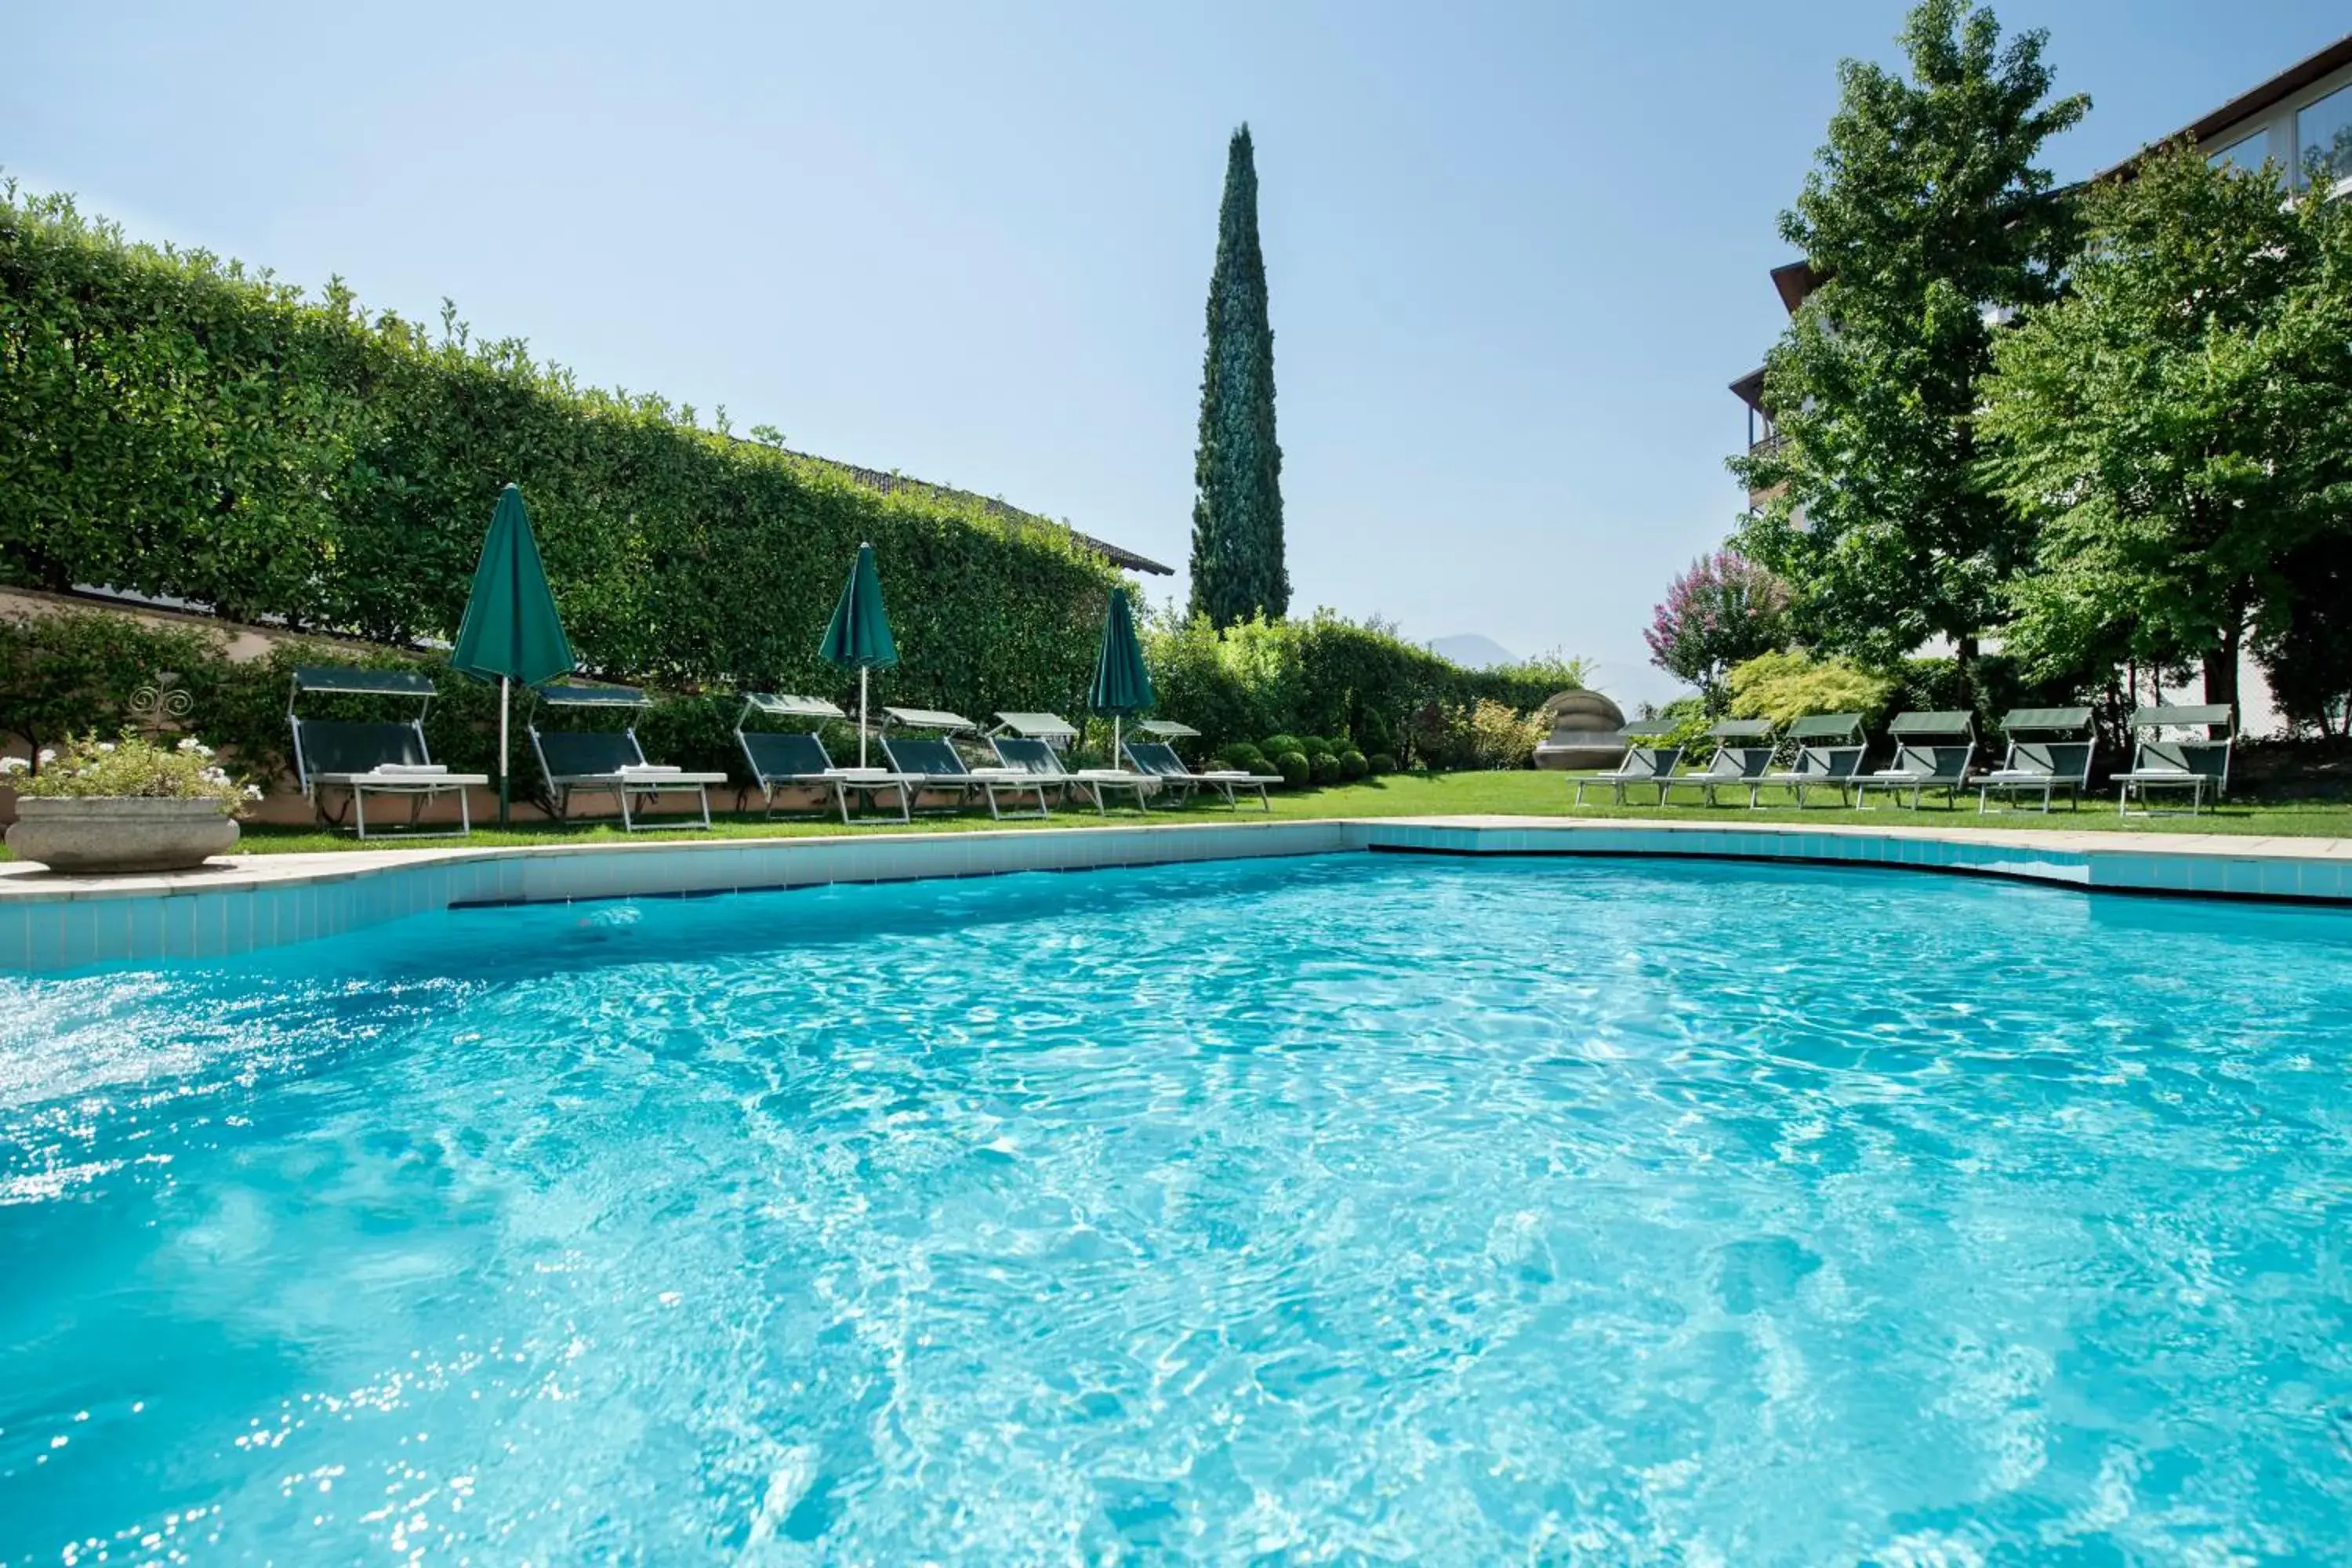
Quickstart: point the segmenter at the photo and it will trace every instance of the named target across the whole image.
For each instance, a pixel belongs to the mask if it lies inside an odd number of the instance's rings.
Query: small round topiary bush
[[[1337,756],[1327,750],[1311,754],[1309,759],[1311,781],[1318,786],[1339,782],[1339,764]]]
[[[1264,755],[1277,762],[1285,753],[1296,752],[1303,755],[1308,754],[1308,749],[1300,738],[1286,733],[1278,733],[1268,737],[1259,743],[1259,749]]]
[[[1255,745],[1243,742],[1227,745],[1217,753],[1219,760],[1227,766],[1257,774],[1266,774],[1274,772],[1265,754]]]
[[[1363,778],[1369,771],[1369,761],[1361,752],[1350,748],[1339,753],[1338,760],[1340,776],[1344,782],[1352,782]]]
[[[1368,760],[1368,773],[1374,777],[1393,773],[1398,771],[1398,763],[1393,756],[1385,752],[1375,752]]]
[[[1309,782],[1311,775],[1310,761],[1305,753],[1294,748],[1277,754],[1273,760],[1274,771],[1279,773],[1288,789],[1303,787]]]

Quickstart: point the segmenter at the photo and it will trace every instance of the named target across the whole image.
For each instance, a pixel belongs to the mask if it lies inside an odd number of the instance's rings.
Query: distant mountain
[[[1518,662],[1518,657],[1489,637],[1475,634],[1462,634],[1433,639],[1429,645],[1433,652],[1456,664],[1471,668],[1483,669]]]

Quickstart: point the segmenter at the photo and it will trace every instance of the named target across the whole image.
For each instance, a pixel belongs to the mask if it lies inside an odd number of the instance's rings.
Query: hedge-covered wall
[[[881,700],[965,712],[1046,709],[1079,716],[1114,569],[1056,525],[983,499],[909,482],[882,493],[833,464],[699,426],[691,407],[583,387],[512,341],[478,343],[446,316],[437,336],[391,313],[366,313],[339,282],[318,297],[210,256],[135,245],[60,197],[27,196],[0,182],[0,582],[59,591],[88,584],[186,600],[226,616],[401,646],[454,633],[499,486],[522,485],[569,634],[587,672],[652,686],[667,695],[640,728],[653,753],[689,766],[730,766],[731,688],[849,696],[856,682],[820,662],[815,649],[858,542],[873,541],[903,664],[883,679]],[[1367,752],[1402,752],[1413,712],[1491,700],[1524,711],[1578,678],[1572,662],[1471,672],[1371,625],[1319,614],[1311,620],[1242,626],[1222,638],[1203,623],[1156,625],[1147,641],[1163,714],[1201,728],[1211,746],[1278,732],[1350,737]],[[266,768],[282,760],[284,664],[235,668],[200,630],[130,636],[117,618],[2,627],[0,731],[41,737],[121,722],[131,693],[163,667],[208,684],[194,727]],[[488,762],[486,689],[456,678],[440,679],[434,754],[470,769]],[[441,659],[385,651],[431,669]]]
[[[194,601],[235,619],[271,618],[394,644],[453,633],[499,488],[511,478],[523,487],[569,633],[590,670],[681,688],[718,681],[830,693],[845,688],[815,651],[857,542],[873,541],[905,664],[888,679],[890,700],[976,711],[1070,705],[1086,686],[1112,568],[1052,525],[992,514],[989,502],[925,487],[880,495],[823,462],[698,426],[690,407],[583,388],[512,342],[475,343],[451,321],[437,337],[393,315],[366,313],[339,283],[318,297],[210,257],[134,245],[58,198],[0,190],[0,580],[54,589],[90,584]]]

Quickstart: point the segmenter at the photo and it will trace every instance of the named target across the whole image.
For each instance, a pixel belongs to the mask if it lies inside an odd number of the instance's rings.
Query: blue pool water
[[[1397,1560],[1727,1563],[2331,1560],[2352,1540],[2352,922],[2341,913],[2123,900],[1895,873],[1364,857],[449,914],[228,964],[0,984],[0,1562],[294,1562]]]

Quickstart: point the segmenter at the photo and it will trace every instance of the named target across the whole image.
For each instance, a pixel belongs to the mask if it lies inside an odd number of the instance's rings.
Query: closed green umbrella
[[[560,621],[519,487],[510,481],[499,495],[450,659],[453,668],[499,683],[499,824],[509,823],[510,795],[509,773],[509,701],[511,681],[532,686],[573,671],[576,663]]]
[[[867,766],[867,709],[869,671],[896,666],[898,656],[884,605],[871,543],[862,543],[821,646],[820,656],[838,668],[856,668],[860,677],[859,710],[859,768]]]
[[[1113,587],[1097,656],[1097,668],[1087,700],[1090,711],[1114,717],[1114,748],[1111,765],[1119,766],[1122,719],[1151,708],[1155,699],[1150,679],[1135,630],[1125,587]]]

